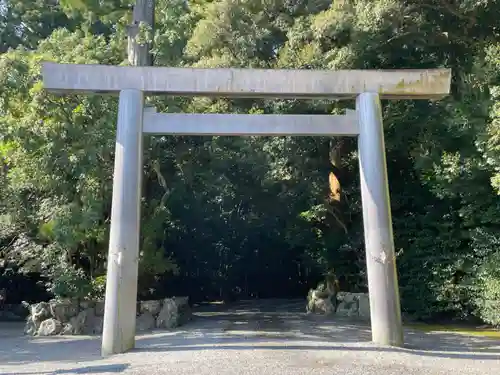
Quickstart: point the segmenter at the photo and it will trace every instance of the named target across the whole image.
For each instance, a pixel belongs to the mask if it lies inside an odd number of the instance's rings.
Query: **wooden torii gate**
[[[439,99],[449,94],[452,72],[448,69],[422,70],[367,70],[345,71],[225,69],[208,69],[87,65],[44,63],[42,70],[45,89],[57,93],[119,93],[119,104],[113,186],[112,208],[102,345],[102,354],[107,355],[127,351],[135,346],[136,303],[139,247],[142,158],[142,140],[144,134],[203,135],[330,136],[357,136],[360,174],[372,334],[372,341],[378,344],[397,346],[404,345],[394,248],[380,99]],[[220,114],[161,114],[144,107],[144,95],[200,96],[242,98],[296,98],[307,99],[324,98],[344,100],[356,99],[356,111],[347,111],[346,115],[272,115]]]

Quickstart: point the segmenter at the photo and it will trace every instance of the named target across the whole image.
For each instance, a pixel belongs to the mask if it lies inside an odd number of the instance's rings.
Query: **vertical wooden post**
[[[142,166],[142,147],[143,99],[143,92],[136,90],[124,90],[120,92],[114,171],[112,205],[110,239],[107,266],[107,275],[102,345],[102,355],[121,353],[133,348],[135,344],[136,312],[136,303],[138,268],[140,221],[140,209]]]
[[[361,188],[368,282],[370,297],[370,304],[372,335],[372,339],[375,343],[383,345],[403,346],[403,335],[395,256],[387,172],[381,107],[379,95],[375,93],[362,93],[357,97],[356,106],[358,116],[359,134],[358,144]]]

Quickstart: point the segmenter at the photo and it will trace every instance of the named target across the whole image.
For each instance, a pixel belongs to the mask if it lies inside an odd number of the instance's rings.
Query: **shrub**
[[[488,257],[487,259],[480,268],[476,278],[477,282],[476,289],[477,291],[475,303],[477,310],[477,315],[487,323],[497,326],[500,326],[500,269],[498,266],[500,263],[500,251],[497,252]]]

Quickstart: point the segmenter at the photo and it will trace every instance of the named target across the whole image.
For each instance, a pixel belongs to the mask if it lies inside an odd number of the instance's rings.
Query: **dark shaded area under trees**
[[[441,101],[410,101],[384,102],[387,157],[403,311],[417,318],[480,318],[489,323],[500,324],[500,172],[500,33],[498,23],[500,0],[403,0],[308,0],[157,0],[154,36],[143,28],[141,37],[154,39],[154,65],[172,66],[331,69],[453,68],[453,95]],[[146,141],[140,275],[140,298],[155,298],[167,295],[189,295],[193,300],[305,296],[327,269],[334,267],[344,290],[366,290],[356,143],[351,139],[305,138],[154,137]],[[98,297],[103,293],[110,211],[117,98],[97,96],[52,96],[40,90],[39,61],[120,64],[126,60],[126,27],[131,15],[132,0],[66,0],[38,1],[4,0],[0,2],[0,287],[9,289],[8,299],[30,299],[37,286],[21,276],[26,271],[44,276],[43,287],[56,296]],[[148,101],[164,112],[335,113],[354,103],[287,100],[234,100],[198,98],[156,97]]]

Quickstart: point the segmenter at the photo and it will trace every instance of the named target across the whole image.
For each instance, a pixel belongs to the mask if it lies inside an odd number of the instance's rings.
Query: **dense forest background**
[[[403,314],[417,318],[477,318],[500,325],[500,0],[157,0],[155,28],[141,28],[141,37],[153,42],[154,65],[168,66],[337,69],[453,68],[452,96],[440,101],[392,101],[383,103],[390,190]],[[188,294],[192,300],[305,296],[326,270],[334,268],[344,290],[364,291],[366,283],[358,171],[355,140],[342,138],[248,137],[168,137],[145,138],[144,190],[140,263],[140,298]],[[127,56],[126,28],[131,19],[133,0],[0,0],[0,288],[6,288],[10,302],[55,296],[89,298],[102,296],[105,278],[118,98],[102,96],[53,96],[41,90],[40,62],[44,60],[71,63],[125,64]],[[286,100],[235,100],[200,98],[154,97],[147,101],[163,112],[336,113],[355,104],[347,102]]]

